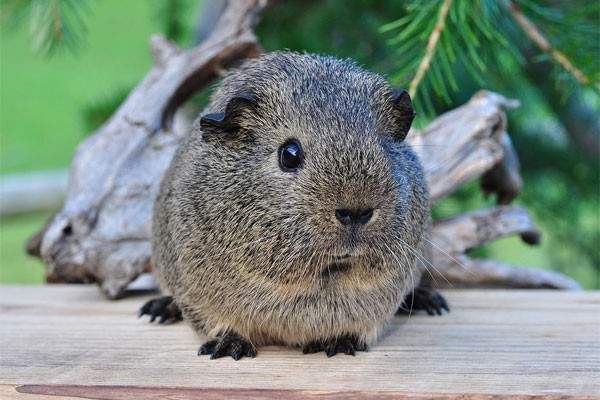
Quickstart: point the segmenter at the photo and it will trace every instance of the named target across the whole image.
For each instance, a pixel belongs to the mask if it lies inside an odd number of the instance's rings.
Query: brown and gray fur
[[[246,62],[226,77],[213,94],[205,114],[218,113],[229,122],[223,129],[198,121],[180,148],[164,178],[153,216],[153,261],[163,291],[171,295],[185,318],[199,334],[214,338],[233,333],[253,345],[278,344],[297,346],[348,336],[356,338],[358,350],[372,344],[421,277],[416,256],[429,220],[428,195],[421,165],[410,147],[403,141],[413,116],[411,108],[395,104],[394,91],[382,77],[359,68],[354,63],[324,56],[279,52]],[[306,158],[297,172],[283,172],[278,165],[278,148],[291,137],[300,141]],[[334,217],[337,209],[374,209],[372,219],[364,226],[344,226]],[[340,256],[347,255],[348,270],[328,271]],[[250,96],[253,101],[232,104],[237,96]]]

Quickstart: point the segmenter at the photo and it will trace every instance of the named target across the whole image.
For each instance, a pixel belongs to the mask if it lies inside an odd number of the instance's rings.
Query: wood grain
[[[395,319],[386,337],[368,353],[328,358],[323,354],[303,355],[298,350],[276,347],[260,348],[258,358],[235,361],[228,359],[211,360],[195,356],[201,340],[184,324],[160,326],[135,317],[136,310],[148,296],[140,296],[110,303],[93,287],[54,285],[43,287],[0,286],[0,386],[0,398],[160,398],[320,398],[332,399],[351,398],[449,398],[455,394],[466,398],[491,399],[505,396],[519,398],[600,398],[600,292],[517,291],[445,291],[453,312],[442,317],[414,316]]]

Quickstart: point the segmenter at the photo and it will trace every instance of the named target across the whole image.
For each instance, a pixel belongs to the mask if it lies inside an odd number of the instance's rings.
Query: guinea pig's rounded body
[[[210,104],[176,154],[163,182],[155,207],[153,225],[153,261],[163,290],[169,293],[197,332],[215,339],[201,351],[215,355],[227,335],[252,346],[264,344],[283,344],[304,347],[306,352],[328,350],[328,343],[348,340],[356,351],[373,342],[386,321],[392,317],[409,291],[417,285],[421,273],[417,265],[423,235],[429,222],[427,190],[419,160],[403,140],[414,115],[406,92],[394,92],[382,77],[365,71],[349,62],[326,57],[288,53],[273,53],[248,62],[224,79],[213,95]]]

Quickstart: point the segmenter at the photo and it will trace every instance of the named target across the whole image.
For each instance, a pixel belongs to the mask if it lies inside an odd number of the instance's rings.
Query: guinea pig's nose
[[[369,222],[373,215],[373,208],[367,208],[365,209],[337,209],[335,212],[336,217],[343,225],[358,224],[365,224]]]

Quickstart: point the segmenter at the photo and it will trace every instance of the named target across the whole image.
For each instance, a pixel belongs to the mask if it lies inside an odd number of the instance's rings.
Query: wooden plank
[[[114,302],[104,300],[96,288],[87,286],[55,286],[38,287],[0,286],[0,386],[0,398],[55,398],[60,397],[117,399],[165,397],[190,398],[329,398],[446,398],[459,394],[484,399],[508,396],[527,398],[600,397],[600,292],[512,291],[445,291],[453,312],[442,317],[416,316],[396,318],[385,338],[369,352],[354,357],[339,355],[329,359],[323,354],[303,355],[297,350],[278,347],[259,348],[259,357],[236,362],[230,359],[211,360],[195,355],[201,340],[184,324],[165,326],[153,325],[135,317],[136,311],[149,296],[140,296]]]

